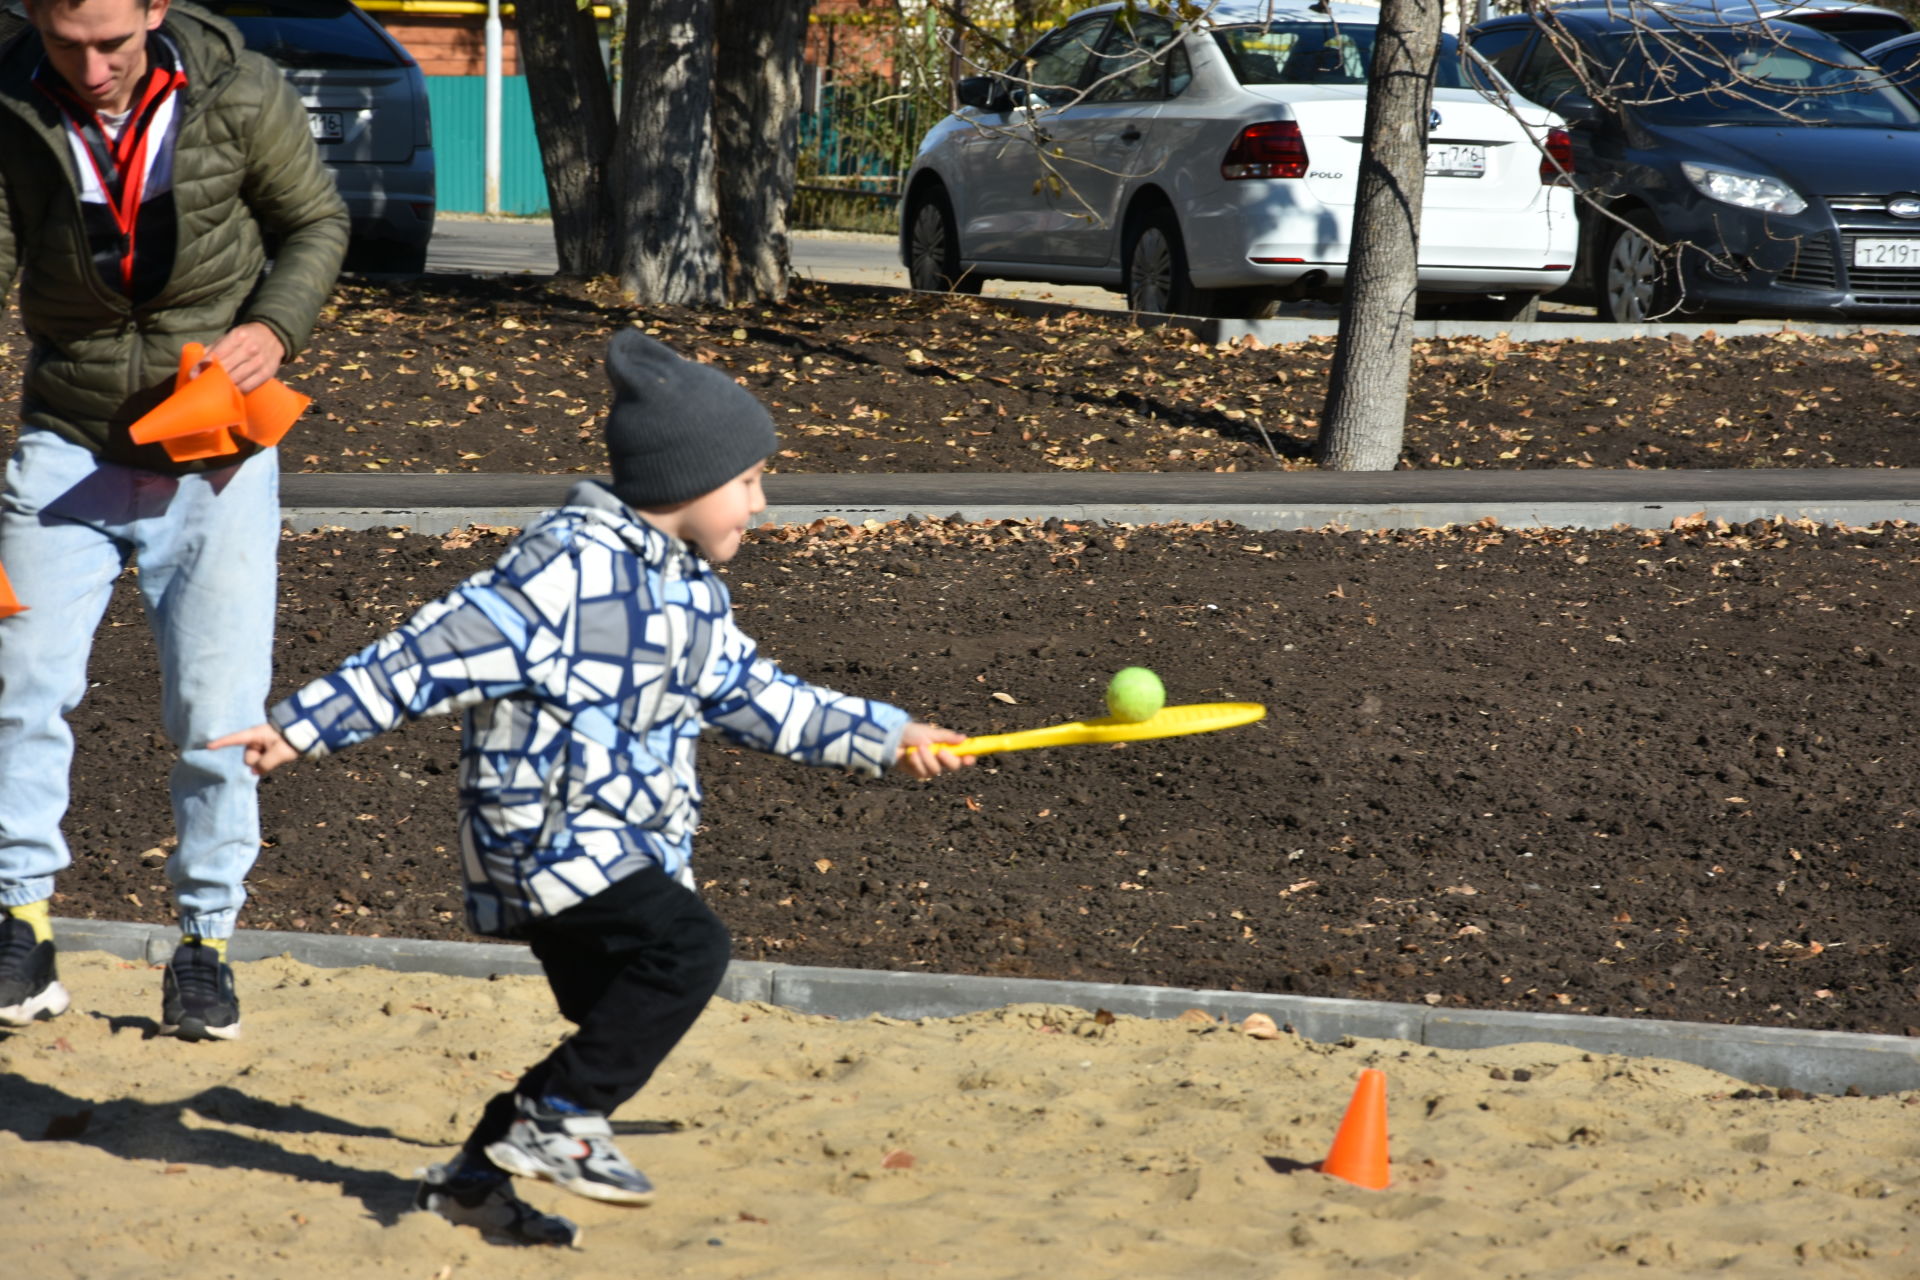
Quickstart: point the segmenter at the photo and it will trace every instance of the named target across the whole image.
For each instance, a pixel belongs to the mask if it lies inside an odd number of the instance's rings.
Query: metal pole
[[[499,0],[488,0],[485,28],[485,56],[484,175],[484,206],[486,214],[497,215],[501,210],[500,204],[502,109],[502,53],[503,35]]]

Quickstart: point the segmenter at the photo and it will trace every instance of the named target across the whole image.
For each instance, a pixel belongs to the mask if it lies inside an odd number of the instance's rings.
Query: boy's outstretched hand
[[[895,767],[915,777],[924,779],[972,765],[975,758],[937,749],[935,744],[964,742],[967,736],[951,730],[913,720],[903,730],[900,754]]]
[[[209,742],[206,747],[216,750],[234,746],[245,747],[245,763],[256,775],[263,776],[280,766],[298,758],[298,753],[271,723],[262,723]]]

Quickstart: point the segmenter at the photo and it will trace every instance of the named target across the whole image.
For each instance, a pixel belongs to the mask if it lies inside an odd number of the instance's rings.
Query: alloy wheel
[[[935,202],[927,201],[920,206],[911,225],[909,246],[910,256],[910,282],[913,288],[924,291],[942,291],[949,288],[948,231],[945,214]]]
[[[1623,229],[1615,238],[1608,254],[1605,272],[1605,289],[1610,312],[1617,322],[1643,322],[1653,318],[1662,308],[1656,303],[1664,270],[1657,247],[1649,238],[1635,229]]]
[[[1164,231],[1159,226],[1149,226],[1140,235],[1135,244],[1131,260],[1129,303],[1134,311],[1149,313],[1170,313],[1175,265],[1173,248]]]

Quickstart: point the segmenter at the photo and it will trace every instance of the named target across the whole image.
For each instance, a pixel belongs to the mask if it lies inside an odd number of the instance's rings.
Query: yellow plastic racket
[[[1078,744],[1101,744],[1204,733],[1253,723],[1265,717],[1266,709],[1261,703],[1220,702],[1166,707],[1145,721],[1128,721],[1110,717],[1052,725],[1036,729],[974,737],[960,743],[939,745],[939,749],[962,755],[976,755]]]

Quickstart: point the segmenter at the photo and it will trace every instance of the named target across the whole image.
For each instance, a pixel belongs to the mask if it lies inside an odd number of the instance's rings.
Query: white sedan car
[[[967,78],[957,88],[963,106],[925,137],[902,190],[901,253],[915,288],[974,291],[987,277],[1096,285],[1121,291],[1136,312],[1260,316],[1285,299],[1338,298],[1347,269],[1377,9],[1351,5],[1229,0],[1184,29],[1126,2],[1090,8],[1049,33],[1006,75]],[[1552,113],[1514,97],[1511,112],[1468,85],[1453,38],[1445,36],[1436,76],[1419,251],[1421,299],[1449,303],[1452,314],[1511,320],[1532,315],[1540,295],[1565,284],[1574,264],[1577,230],[1570,182],[1571,144]]]

